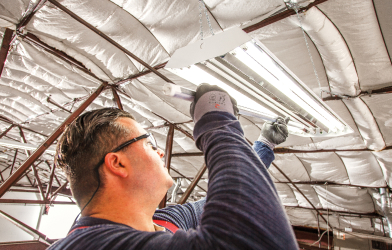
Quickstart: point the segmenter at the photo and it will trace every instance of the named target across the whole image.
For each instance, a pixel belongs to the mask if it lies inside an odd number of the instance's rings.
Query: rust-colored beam
[[[292,183],[300,185],[304,184],[307,185],[318,185],[341,186],[363,188],[386,188],[387,186],[388,185],[382,186],[367,186],[361,185],[347,184],[339,183],[324,181],[295,181],[297,182],[292,182]],[[287,184],[291,184],[291,182],[282,181],[278,181],[274,183]]]
[[[202,167],[199,170],[195,177],[190,184],[182,196],[178,203],[179,204],[184,204],[187,200],[194,189],[198,183],[200,179],[204,174],[207,168],[205,162]]]
[[[0,215],[2,216],[9,221],[23,230],[28,233],[34,236],[37,236],[50,244],[54,242],[54,241],[50,239],[44,234],[26,224],[19,220],[6,213],[5,212],[0,210]]]
[[[129,56],[141,64],[145,67],[153,72],[158,76],[164,80],[164,81],[172,83],[172,81],[170,80],[162,74],[142,60],[126,49],[118,43],[108,36],[89,23],[84,20],[68,9],[55,0],[47,0],[50,2],[58,8],[65,12],[66,13],[74,19],[91,30],[98,35],[110,43]]]
[[[44,134],[37,131],[35,131],[31,129],[20,125],[14,122],[6,117],[5,117],[1,115],[0,116],[0,121],[2,121],[12,125],[20,127],[25,130],[41,135],[45,137],[49,137],[48,136]]]
[[[364,213],[352,212],[342,211],[330,209],[318,208],[317,210],[322,212],[324,214],[328,215],[328,211],[332,216],[332,213],[338,214],[342,216],[351,217],[359,217],[378,218],[382,218],[383,216],[375,212],[371,213]],[[314,210],[313,208],[300,206],[289,206],[285,205],[284,207],[291,208],[296,208],[310,210]]]
[[[119,96],[114,86],[111,86],[111,88],[114,100],[116,103],[119,109],[124,110]]]
[[[13,173],[14,166],[17,158],[18,150],[17,148],[15,151],[15,152],[12,165],[11,164],[10,175]]]
[[[73,113],[62,106],[58,104],[52,100],[51,99],[49,95],[46,100],[47,102],[52,104],[61,109],[62,110],[66,111],[68,113]]]
[[[56,165],[54,164],[53,163],[53,167],[51,167],[48,161],[45,161],[45,163],[49,166],[47,167],[51,168],[51,171],[47,187],[46,192],[45,200],[48,200],[50,195],[53,182],[54,178]]]
[[[328,97],[322,98],[323,101],[340,100],[346,99],[350,99],[357,98],[363,96],[368,96],[381,94],[385,94],[392,93],[392,86],[387,86],[389,87],[385,87],[378,89],[366,91],[361,91],[358,95],[354,96],[344,96],[332,95]]]
[[[66,126],[72,122],[86,109],[105,88],[107,85],[107,83],[103,83],[103,84],[99,86],[97,90],[77,109],[49,136],[45,142],[41,144],[33,154],[5,181],[0,187],[0,196],[1,198],[4,194],[15,182],[44,152],[62,133]]]
[[[249,33],[276,22],[284,19],[292,15],[294,15],[297,13],[292,9],[287,9],[287,10],[273,16],[267,18],[257,23],[247,27],[243,29],[244,32]],[[303,12],[306,11],[312,7],[327,1],[328,0],[315,0],[314,2],[305,7],[299,9],[299,12]]]
[[[3,132],[0,134],[0,139],[8,133],[14,126],[13,124]]]
[[[182,128],[178,125],[175,125],[175,129],[181,132],[186,136],[194,141],[194,138],[192,134],[191,134],[187,131]]]
[[[184,175],[177,170],[173,168],[171,168],[171,172],[172,171],[176,173],[181,176],[181,177],[186,179],[191,182],[193,181],[193,178],[189,178]],[[207,190],[206,190],[202,187],[198,185],[196,186],[202,190],[202,191],[207,192]]]
[[[52,201],[53,197],[54,197],[61,191],[65,188],[68,183],[68,181],[65,182],[57,189],[51,194],[50,198]]]
[[[275,148],[274,151],[275,154],[279,154],[296,153],[316,153],[335,152],[356,152],[371,151],[376,152],[375,150],[367,149],[369,148],[357,149],[337,149],[319,150],[299,150],[284,148]],[[392,148],[392,146],[387,146],[389,147],[386,147],[381,151],[386,150],[391,150]]]
[[[103,82],[105,82],[99,78],[88,69],[80,62],[63,52],[47,44],[42,41],[37,37],[31,33],[27,33],[26,35],[21,34],[23,40],[31,44],[39,47],[43,49],[49,53],[76,67],[80,70],[98,80],[102,83]]]
[[[74,205],[77,203],[70,201],[56,201],[32,200],[27,200],[9,199],[0,199],[0,204],[23,204],[42,205],[50,204],[55,205]]]
[[[295,183],[293,183],[289,177],[273,162],[272,161],[272,165],[288,180],[297,190],[306,200],[313,209],[313,210],[317,212],[322,219],[328,224],[329,228],[333,229],[332,228],[329,223],[323,216],[319,211],[313,204],[306,196],[298,187]]]
[[[165,156],[165,165],[169,173],[170,173],[170,168],[172,151],[174,136],[174,125],[170,124],[169,127],[169,129],[166,141]],[[159,208],[163,208],[166,207],[167,194],[165,194],[165,196],[162,200],[159,205]]]
[[[45,242],[41,242],[37,240],[38,241],[19,241],[5,242],[1,242],[0,245],[0,250],[44,250],[48,248],[49,244]]]
[[[8,54],[11,42],[12,42],[13,34],[13,30],[6,28],[6,29],[3,36],[0,52],[0,77],[1,77],[3,70]]]
[[[145,70],[145,71],[135,74],[125,79],[121,80],[114,84],[117,85],[117,86],[130,81],[134,79],[136,79],[140,77],[148,74],[154,72],[150,70]],[[156,70],[163,68],[166,66],[167,62],[166,62],[159,65],[152,67]]]
[[[193,153],[178,153],[172,154],[172,157],[182,157],[197,156],[202,156],[204,155],[203,152],[195,152]]]
[[[42,183],[39,177],[37,168],[36,167],[33,163],[31,166],[33,173],[35,177],[36,183],[37,181],[38,188],[40,192],[41,198],[43,200],[45,200],[45,196]],[[22,139],[23,143],[27,143],[23,130],[19,127],[20,134]],[[29,150],[25,150],[26,153],[28,157],[32,154],[31,153]]]

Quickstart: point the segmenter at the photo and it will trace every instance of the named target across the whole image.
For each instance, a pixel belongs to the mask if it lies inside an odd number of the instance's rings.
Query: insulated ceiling
[[[271,51],[353,129],[354,133],[339,137],[313,138],[290,135],[287,141],[276,149],[276,158],[269,171],[293,225],[317,227],[318,216],[315,208],[321,210],[332,227],[342,229],[349,226],[355,230],[383,234],[378,187],[391,187],[392,155],[392,72],[391,55],[392,49],[391,2],[387,0],[337,0],[299,1],[301,10],[298,16],[282,0],[224,1],[205,0],[213,33],[221,32],[232,27],[240,27],[254,38],[258,39]],[[18,0],[13,1],[1,0],[0,5],[0,30],[3,38],[6,27],[16,31],[0,79],[0,123],[1,139],[39,145],[104,82],[109,85],[85,110],[118,106],[113,90],[118,94],[122,106],[155,135],[161,149],[165,148],[170,123],[175,126],[170,173],[175,178],[181,178],[181,187],[178,192],[179,198],[205,162],[192,141],[193,124],[189,112],[189,103],[163,95],[162,87],[166,82],[164,78],[151,71],[151,67],[174,83],[192,89],[196,86],[162,68],[175,50],[200,39],[200,25],[206,38],[210,35],[209,24],[205,16],[199,24],[199,1],[85,0]],[[53,154],[45,152],[34,164],[35,169],[29,168],[11,189],[36,190],[39,185],[45,189],[52,184],[52,191],[67,184],[64,175],[53,167]],[[26,150],[0,146],[1,154],[0,162],[1,182],[5,182],[23,163],[30,153]],[[241,116],[240,120],[248,140],[253,143],[258,137],[263,121],[256,118]],[[204,173],[190,199],[197,199],[205,195],[208,188],[208,173]],[[326,223],[319,218],[320,226],[327,228]],[[68,195],[65,187],[59,194]],[[21,25],[26,16],[32,17]]]

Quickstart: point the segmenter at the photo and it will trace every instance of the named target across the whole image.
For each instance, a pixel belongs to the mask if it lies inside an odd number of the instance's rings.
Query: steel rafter
[[[297,186],[295,183],[293,183],[289,177],[274,163],[272,161],[272,165],[288,180],[297,190],[306,200],[309,204],[317,213],[325,222],[329,227],[330,228],[332,229],[331,225],[329,223],[319,211],[313,204],[306,196]]]
[[[4,217],[6,219],[26,232],[34,236],[37,236],[48,243],[51,244],[55,241],[50,239],[46,236],[46,235],[33,228],[19,220],[6,213],[5,212],[0,210],[0,215]]]
[[[8,54],[9,50],[13,37],[13,30],[6,28],[5,32],[4,33],[0,51],[0,77],[1,77],[3,70]]]
[[[116,90],[115,86],[111,86],[111,88],[114,100],[116,103],[118,108],[122,110],[124,110],[123,107],[122,102],[121,104],[121,100]]]
[[[55,172],[56,165],[54,163],[52,168],[49,163],[50,162],[46,161],[44,162],[49,166],[47,167],[51,168],[51,171],[47,187],[46,192],[45,200],[48,200],[50,196],[51,190],[53,183]]]
[[[170,168],[172,151],[174,135],[174,125],[170,124],[169,129],[166,141],[165,154],[165,165],[169,173],[170,173]],[[162,200],[159,205],[159,208],[163,208],[166,207],[167,194],[165,194],[165,196]]]
[[[76,203],[72,201],[53,201],[35,200],[9,199],[0,199],[0,204],[23,204],[42,205],[75,205]]]
[[[58,127],[37,149],[22,165],[22,166],[17,169],[0,187],[0,196],[1,198],[4,194],[15,182],[44,152],[62,133],[66,126],[76,119],[95,99],[106,87],[108,83],[104,83],[99,86],[97,90],[93,93],[91,95],[87,100]]]
[[[182,196],[178,203],[179,204],[184,204],[187,200],[194,189],[198,183],[200,179],[204,174],[207,168],[205,162],[199,170],[195,177],[190,184]]]
[[[125,48],[108,36],[89,23],[84,20],[61,4],[55,0],[47,0],[50,2],[58,8],[66,13],[74,19],[107,41],[135,60],[153,72],[162,79],[167,82],[172,83],[172,81],[145,62]]]
[[[0,139],[8,133],[15,125],[12,124],[12,125],[3,132],[0,134]]]
[[[18,151],[18,149],[16,149],[15,152],[12,165],[11,164],[10,175],[14,172],[13,171],[17,157]]]

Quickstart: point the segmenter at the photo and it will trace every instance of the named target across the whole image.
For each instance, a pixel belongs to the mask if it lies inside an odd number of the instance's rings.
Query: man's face
[[[173,181],[164,165],[162,159],[164,155],[163,151],[159,149],[158,150],[154,150],[149,142],[149,138],[144,138],[128,146],[125,150],[128,164],[130,167],[130,183],[133,190],[137,189],[139,191],[146,192],[151,198],[161,200],[169,188],[173,185]],[[137,122],[129,118],[121,118],[116,121],[130,128],[131,133],[127,140],[129,140],[144,134],[147,133]]]

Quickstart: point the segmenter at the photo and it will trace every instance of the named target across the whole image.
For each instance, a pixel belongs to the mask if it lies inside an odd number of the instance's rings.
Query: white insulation
[[[341,137],[303,137],[292,135],[279,147],[297,151],[276,154],[269,171],[292,225],[318,227],[317,215],[312,206],[320,209],[333,227],[342,229],[350,227],[358,231],[374,234],[382,234],[381,221],[375,214],[381,212],[378,188],[392,185],[392,93],[378,90],[392,85],[392,67],[390,54],[392,46],[391,16],[382,9],[391,9],[390,2],[381,0],[328,0],[303,12],[261,26],[248,34],[260,41],[270,50],[318,96],[324,98],[336,95],[341,98],[331,98],[325,102],[355,132]],[[173,153],[199,153],[191,137],[194,125],[189,115],[189,102],[164,96],[161,87],[167,82],[153,73],[133,77],[146,70],[144,66],[115,46],[52,4],[47,2],[33,17],[23,32],[33,34],[46,44],[63,52],[83,65],[94,74],[95,78],[65,61],[17,36],[9,52],[0,80],[0,134],[11,126],[4,118],[22,126],[27,143],[39,145],[80,105],[104,82],[111,84],[124,80],[117,88],[123,107],[154,134],[161,149],[165,148],[168,130],[166,123],[174,123],[187,134],[176,129],[174,134]],[[165,64],[176,50],[201,38],[199,18],[199,1],[89,0],[58,0],[58,2],[150,66]],[[214,34],[235,26],[245,28],[287,10],[283,0],[244,1],[240,0],[229,1],[205,0],[209,22],[202,11],[203,38],[211,36],[210,25]],[[181,178],[180,196],[204,163],[204,156],[172,157],[170,174],[175,178]],[[13,0],[0,2],[0,32],[2,37],[6,27],[14,30],[31,4],[39,1]],[[251,143],[257,140],[264,121],[256,118],[241,116],[240,120],[246,137]],[[116,106],[111,89],[106,89],[86,110]],[[41,181],[48,182],[50,170],[45,160],[53,164],[53,155],[45,153],[38,165]],[[0,170],[6,169],[13,161],[16,149],[1,147]],[[197,86],[160,67],[159,71],[174,83],[194,90]],[[208,187],[208,173],[206,172],[191,198],[196,199],[206,195]],[[21,141],[19,128],[13,127],[3,139]],[[27,157],[25,151],[19,149],[15,168],[19,167]],[[34,174],[30,173],[17,183],[28,185]],[[65,182],[65,176],[57,169],[58,185]],[[314,1],[298,1],[302,8]],[[8,168],[2,174],[5,179],[11,174]],[[319,226],[326,228],[327,224],[320,218]],[[48,98],[64,108],[49,103]],[[279,170],[284,172],[288,179]]]

